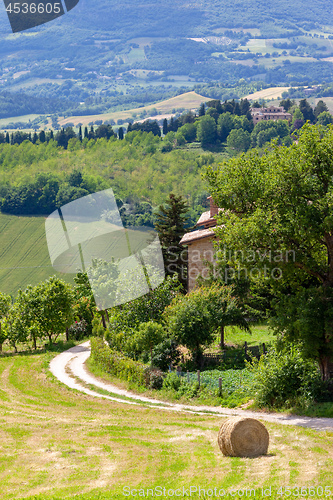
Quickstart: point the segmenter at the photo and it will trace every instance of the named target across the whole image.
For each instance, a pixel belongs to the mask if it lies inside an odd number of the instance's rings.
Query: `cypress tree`
[[[41,143],[44,143],[46,140],[45,132],[46,131],[42,130],[39,135],[39,139]]]
[[[90,139],[94,139],[95,138],[95,134],[93,125],[92,124],[88,135],[89,140]]]
[[[10,133],[6,132],[5,139],[6,143],[10,144],[8,143],[10,143],[10,139],[9,134]]]
[[[84,138],[88,138],[88,130],[87,125],[84,130]]]
[[[180,245],[180,241],[183,235],[193,228],[186,228],[186,223],[188,219],[186,216],[189,208],[182,196],[177,197],[175,194],[171,193],[167,202],[159,207],[159,214],[157,214],[157,220],[155,223],[155,228],[159,236],[162,248],[166,275],[170,275],[177,274],[180,281],[186,290],[187,284],[187,251]]]
[[[163,135],[166,135],[168,132],[168,125],[166,117],[163,121]]]
[[[123,140],[124,135],[124,131],[122,127],[121,126],[118,130],[118,136],[120,140]]]
[[[78,137],[80,141],[81,143],[82,141],[82,128],[80,124]]]
[[[204,116],[205,114],[205,103],[201,103],[199,110],[199,116]]]

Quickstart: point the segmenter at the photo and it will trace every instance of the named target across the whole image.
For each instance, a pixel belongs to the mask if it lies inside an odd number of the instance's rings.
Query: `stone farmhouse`
[[[209,269],[205,261],[213,262],[215,252],[213,243],[216,238],[215,234],[213,230],[217,223],[215,217],[218,213],[220,209],[215,204],[211,196],[207,198],[210,200],[210,210],[203,213],[200,217],[196,225],[197,229],[184,235],[179,244],[187,245],[188,253],[188,293],[196,287],[196,279],[200,276],[204,278],[208,275]]]
[[[285,111],[283,107],[270,106],[266,108],[251,108],[251,113],[254,125],[263,120],[286,120],[290,121],[292,119],[292,115]]]

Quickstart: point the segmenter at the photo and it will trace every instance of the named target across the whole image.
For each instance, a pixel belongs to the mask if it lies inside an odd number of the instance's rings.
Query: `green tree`
[[[322,114],[321,112],[317,118],[317,122],[321,125],[326,126],[333,123],[333,116],[327,111],[323,111]]]
[[[223,142],[225,142],[230,132],[234,127],[234,122],[233,115],[229,112],[225,112],[219,116],[218,121],[217,131],[220,139]]]
[[[199,115],[200,117],[205,115],[205,103],[201,103],[200,107],[199,108]]]
[[[177,274],[180,282],[186,287],[187,279],[187,254],[185,249],[180,245],[180,241],[183,236],[190,228],[186,228],[188,219],[185,215],[188,213],[189,207],[182,197],[171,193],[166,203],[159,207],[159,212],[156,216],[155,228],[159,236],[162,248],[166,275],[170,275]]]
[[[166,336],[163,326],[153,321],[149,321],[140,324],[139,328],[135,335],[134,340],[138,350],[142,352],[145,351],[149,351],[150,355],[151,367],[153,364],[153,348],[157,345],[163,341]]]
[[[320,114],[324,112],[328,112],[329,111],[327,106],[325,102],[323,100],[319,100],[314,110],[314,114],[316,118],[318,118]]]
[[[11,301],[11,297],[8,295],[4,294],[0,292],[0,352],[2,352],[2,346],[4,341],[6,340],[7,336],[5,332],[6,331],[2,329],[1,321],[2,322],[4,318],[8,315],[10,309]]]
[[[305,120],[304,116],[300,108],[296,108],[293,114],[292,123],[293,125],[296,120],[301,120],[305,121]]]
[[[111,308],[115,304],[117,297],[117,292],[118,286],[117,282],[120,272],[118,267],[118,263],[113,260],[111,262],[107,262],[101,259],[92,259],[92,265],[87,269],[87,273],[91,286],[95,300],[101,312],[104,329],[106,326],[105,315],[108,320],[107,309]]]
[[[201,117],[198,124],[197,129],[197,139],[201,144],[202,147],[215,143],[216,139],[217,128],[216,123],[214,118],[208,115],[204,115],[206,116]]]
[[[29,304],[30,308],[36,306],[36,299],[39,301],[36,313],[36,329],[43,337],[47,336],[50,344],[57,339],[60,334],[65,332],[68,327],[72,324],[74,317],[73,313],[74,295],[72,288],[67,283],[54,276],[34,287],[32,300]]]
[[[250,146],[251,142],[251,138],[250,133],[241,129],[233,129],[228,136],[227,141],[227,146],[240,152],[244,152],[248,150]]]
[[[181,297],[176,297],[166,309],[164,315],[169,333],[178,343],[188,348],[191,352],[198,366],[200,366],[202,357],[203,348],[211,344],[214,339],[214,331],[210,327],[210,316],[202,300],[201,289],[197,289],[189,294]]]
[[[299,109],[303,115],[305,121],[309,121],[313,123],[315,120],[315,115],[313,109],[307,101],[306,99],[302,99],[299,103]]]
[[[277,291],[282,283],[287,284],[291,291],[304,289],[306,279],[317,290],[308,306],[312,308],[312,317],[318,307],[318,301],[322,301],[323,321],[322,326],[312,330],[311,334],[317,338],[317,349],[310,352],[304,348],[304,352],[316,359],[319,364],[323,380],[329,378],[329,360],[332,355],[333,343],[333,303],[332,299],[333,279],[333,127],[325,128],[306,124],[299,134],[298,143],[289,147],[277,146],[271,151],[261,156],[254,150],[239,158],[224,162],[216,169],[208,168],[206,176],[210,184],[210,191],[219,207],[224,208],[219,217],[217,233],[225,248],[229,249],[229,263],[235,273],[240,266],[249,274],[253,271],[263,279],[268,279]],[[298,334],[303,346],[306,342],[307,334],[300,328]],[[297,309],[293,321],[302,321],[301,309]],[[245,256],[250,255],[249,260]]]

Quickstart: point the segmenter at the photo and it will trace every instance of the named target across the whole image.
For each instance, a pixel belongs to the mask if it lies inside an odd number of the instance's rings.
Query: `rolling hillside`
[[[173,113],[173,110],[177,109],[192,110],[198,109],[201,103],[209,100],[210,99],[192,91],[174,97],[156,104],[124,111],[113,112],[95,115],[79,116],[71,116],[59,121],[60,125],[62,126],[68,123],[74,123],[76,126],[79,122],[86,126],[90,122],[98,120],[103,120],[103,121],[112,119],[116,121],[119,119],[126,120],[133,117],[133,115],[139,114],[145,111],[147,115],[145,119],[151,118],[152,119],[160,119],[167,115],[168,119]],[[161,114],[156,115],[156,111]]]
[[[48,253],[44,227],[45,221],[45,217],[22,217],[0,214],[0,291],[15,296],[19,288],[23,289],[29,284],[34,285],[54,274],[63,277],[60,273],[56,273],[52,267]],[[68,280],[68,274],[65,279]]]

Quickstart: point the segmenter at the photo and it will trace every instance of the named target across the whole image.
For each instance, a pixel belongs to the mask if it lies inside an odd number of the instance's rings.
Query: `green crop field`
[[[52,275],[64,276],[57,272],[52,268],[48,252],[44,227],[45,221],[45,217],[22,217],[0,214],[0,291],[15,296],[19,288],[23,289],[29,284],[34,285]],[[68,275],[66,275],[66,280],[68,279]]]

